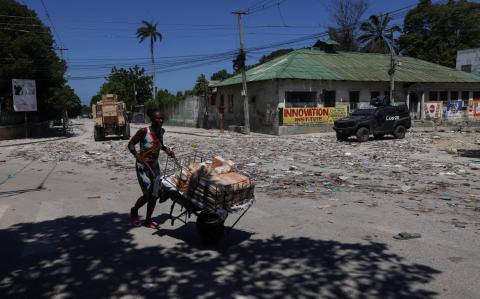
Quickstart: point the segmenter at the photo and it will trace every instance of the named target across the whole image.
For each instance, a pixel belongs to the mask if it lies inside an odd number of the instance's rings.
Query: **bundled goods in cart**
[[[247,176],[243,174],[236,172],[232,161],[223,159],[222,157],[216,156],[211,163],[201,162],[196,162],[181,167],[175,172],[174,181],[178,190],[199,201],[213,209],[226,208],[230,208],[236,205],[240,205],[253,197],[254,193],[254,181]]]

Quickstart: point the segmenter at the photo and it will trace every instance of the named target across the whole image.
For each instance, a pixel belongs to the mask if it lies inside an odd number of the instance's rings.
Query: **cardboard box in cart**
[[[192,163],[188,168],[184,167],[176,171],[175,178],[176,186],[178,190],[214,209],[229,207],[240,205],[253,197],[255,182],[246,175],[234,171],[234,163],[231,161],[227,161],[218,156],[213,159],[212,164],[202,163]]]

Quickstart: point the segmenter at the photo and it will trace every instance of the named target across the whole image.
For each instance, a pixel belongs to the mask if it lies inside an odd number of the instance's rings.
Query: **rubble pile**
[[[402,200],[418,203],[407,208],[428,210],[440,202],[444,203],[443,197],[451,198],[449,208],[453,205],[473,211],[480,210],[479,181],[480,160],[461,156],[460,150],[478,150],[476,133],[441,132],[437,133],[410,133],[402,140],[387,138],[361,143],[351,140],[344,142],[337,142],[334,135],[306,136],[289,136],[279,137],[253,134],[249,136],[233,133],[202,135],[194,134],[179,134],[171,133],[167,130],[164,140],[178,154],[191,152],[193,143],[205,157],[221,156],[236,162],[236,168],[252,177],[256,182],[257,191],[280,198],[293,198],[304,197],[318,199],[329,199],[348,198],[360,192],[368,195],[373,199],[381,197]],[[135,161],[127,149],[127,140],[111,140],[100,142],[82,139],[76,141],[69,139],[62,141],[19,146],[9,155],[16,157],[46,161],[71,161],[76,163],[132,173]],[[161,154],[161,166],[166,156]]]

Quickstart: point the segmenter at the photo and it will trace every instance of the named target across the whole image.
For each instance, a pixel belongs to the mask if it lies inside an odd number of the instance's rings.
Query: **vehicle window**
[[[358,109],[354,111],[351,115],[359,116],[372,115],[375,110],[376,109]]]

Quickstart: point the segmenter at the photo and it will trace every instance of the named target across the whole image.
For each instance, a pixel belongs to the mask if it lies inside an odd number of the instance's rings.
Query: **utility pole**
[[[393,107],[394,103],[394,77],[396,65],[395,57],[394,42],[394,31],[392,28],[390,31],[390,68],[388,72],[388,73],[390,77],[390,93],[389,95],[390,99],[390,103]]]
[[[242,95],[244,107],[244,120],[245,124],[244,130],[244,134],[250,134],[249,110],[248,96],[247,89],[246,74],[245,69],[245,65],[244,62],[241,70],[242,76],[242,87],[243,85]],[[240,39],[240,54],[244,54],[243,32],[241,20],[242,15],[247,15],[247,13],[238,11],[237,12],[233,12],[233,14],[237,15],[237,19]]]
[[[153,90],[153,99],[155,102],[156,98],[156,90],[155,81],[156,73],[155,64],[153,59],[152,57],[152,61],[153,75],[153,80],[152,84]]]
[[[63,134],[66,135],[67,131],[68,113],[67,108],[66,110],[64,106],[63,113]],[[60,51],[60,58],[63,62],[63,51],[69,50],[67,49],[69,48],[55,47],[52,49]],[[25,118],[26,120],[26,115]]]
[[[134,103],[136,106],[137,102],[136,97],[137,94],[135,82],[133,83],[134,95]]]
[[[70,49],[66,48],[62,48],[55,47],[52,49],[60,51],[60,57],[62,61],[63,59],[63,51],[66,51]]]
[[[205,106],[204,119],[204,127],[205,129],[209,129],[209,122],[208,107],[209,105],[207,87],[207,82],[206,77],[203,83],[204,91]]]

